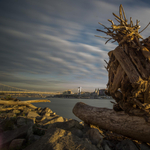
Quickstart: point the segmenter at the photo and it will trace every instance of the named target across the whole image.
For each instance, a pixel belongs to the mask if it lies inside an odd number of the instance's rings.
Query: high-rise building
[[[82,94],[81,93],[81,87],[78,87],[78,95]]]

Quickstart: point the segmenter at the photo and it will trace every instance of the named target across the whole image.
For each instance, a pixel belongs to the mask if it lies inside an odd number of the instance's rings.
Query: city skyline
[[[122,4],[128,20],[130,20],[130,16],[135,24],[137,19],[140,20],[141,31],[150,21],[149,17],[150,13],[150,2],[146,0],[139,0],[135,1],[123,0],[120,1],[116,0],[112,1],[96,0],[91,1],[87,0],[80,0],[75,1],[71,0],[60,1],[62,0],[54,1],[45,0],[41,1],[33,0],[31,1],[27,0],[21,1],[13,0],[11,1],[0,1],[0,11],[1,15],[0,18],[1,22],[0,27],[0,35],[1,33],[0,42],[1,47],[0,54],[0,83],[11,86],[26,89],[38,91],[63,91],[69,89],[76,89],[81,86],[86,91],[92,91],[96,88],[105,88],[108,81],[108,74],[105,68],[106,64],[104,60],[108,61],[108,57],[107,53],[112,50],[117,46],[117,43],[108,42],[105,46],[105,40],[94,36],[97,35],[106,36],[95,30],[99,29],[103,30],[103,27],[98,24],[98,21],[110,28],[111,24],[107,19],[111,19],[117,24],[112,13],[113,11],[117,16],[119,13],[119,5]],[[145,38],[150,36],[150,27],[140,34]]]

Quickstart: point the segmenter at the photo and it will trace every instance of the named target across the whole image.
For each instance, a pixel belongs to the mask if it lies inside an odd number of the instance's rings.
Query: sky
[[[133,22],[135,23],[136,19],[140,20],[141,31],[150,21],[150,1],[146,0],[77,0],[4,0],[0,0],[0,77],[0,83],[3,84],[19,88],[38,91],[44,91],[59,92],[70,89],[75,92],[79,86],[84,91],[93,91],[97,88],[105,88],[108,81],[108,73],[105,68],[106,64],[103,60],[109,60],[108,56],[108,52],[114,49],[118,44],[109,42],[105,45],[105,39],[95,37],[95,35],[103,36],[105,35],[95,30],[104,28],[97,23],[100,22],[108,27],[112,24],[106,20],[111,19],[117,24],[112,13],[113,12],[119,16],[119,5],[122,4],[128,20],[132,17]],[[150,35],[150,27],[140,34],[145,38]]]

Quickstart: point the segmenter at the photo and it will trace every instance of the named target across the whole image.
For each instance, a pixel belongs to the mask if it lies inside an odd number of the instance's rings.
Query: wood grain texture
[[[150,123],[147,123],[143,117],[134,116],[130,116],[123,111],[117,112],[111,109],[94,107],[87,105],[81,102],[79,102],[74,106],[73,111],[73,113],[79,118],[88,124],[96,125],[97,126],[102,129],[109,130],[122,135],[129,137],[133,139],[138,140],[145,142],[150,142]]]
[[[123,48],[118,46],[113,52],[113,54],[114,54],[116,58],[119,62],[121,66],[127,75],[131,83],[135,83],[142,79],[139,73],[128,56],[124,51]]]

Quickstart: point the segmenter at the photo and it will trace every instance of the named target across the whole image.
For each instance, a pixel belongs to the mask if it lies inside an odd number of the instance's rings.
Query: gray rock
[[[140,144],[140,150],[150,150],[150,146],[145,143],[141,143],[143,144]]]
[[[40,107],[39,106],[36,110],[36,112],[40,114],[41,113],[43,109]]]
[[[64,121],[67,122],[68,120],[68,118],[64,118]]]
[[[40,139],[42,137],[38,135],[33,135],[34,137],[35,142],[36,141]]]
[[[79,123],[82,124],[84,127],[82,131],[85,133],[90,129],[91,129],[90,125],[84,122]]]
[[[46,130],[42,130],[44,129],[39,127],[35,124],[33,127],[33,134],[39,135],[40,136],[44,135]]]
[[[24,109],[22,113],[22,115],[26,116],[31,110],[31,109],[27,107],[25,108]]]
[[[31,126],[23,126],[14,130],[11,130],[5,131],[1,133],[1,139],[2,139],[4,140],[1,140],[0,145],[0,147],[3,147],[4,145],[8,145],[12,140],[17,138],[20,137],[18,138],[25,137],[26,136],[28,131],[30,127]]]
[[[44,116],[37,116],[35,122],[37,122],[37,123],[42,121],[46,119],[46,117]]]
[[[12,140],[9,146],[9,149],[20,149],[22,147],[26,140],[24,139],[16,139]]]
[[[50,128],[44,136],[43,136],[38,140],[32,144],[26,147],[24,150],[56,150],[100,150],[97,147],[91,144],[87,141],[86,140],[82,140],[78,137],[74,135],[69,131],[64,130],[59,128]]]
[[[33,126],[34,124],[34,120],[30,118],[22,117],[18,117],[17,120],[17,125],[20,126],[28,125]]]
[[[48,128],[57,128],[55,127],[67,130],[73,129],[71,128],[83,129],[83,126],[76,120],[73,119],[65,122],[60,122],[62,123],[58,122],[54,123],[55,124],[50,124]]]
[[[137,147],[131,140],[127,139],[128,140],[124,140],[117,144],[116,146],[116,150],[139,150]]]
[[[46,119],[39,123],[40,125],[47,126],[47,127],[51,124],[58,122],[64,122],[64,121],[63,117],[59,116],[54,116],[56,117],[46,117]]]
[[[7,117],[7,113],[5,112],[1,112],[0,116],[2,117],[0,118],[4,118]]]
[[[57,114],[54,112],[49,114],[51,115],[49,116],[55,116]]]
[[[3,131],[16,129],[16,125],[15,124],[16,118],[7,118],[0,123],[1,129],[2,131],[3,129]]]
[[[46,116],[50,116],[51,112],[52,114],[53,112],[50,108],[46,107],[42,110],[41,115],[44,116],[42,115]]]
[[[31,134],[28,138],[27,136],[28,140],[29,145],[30,144],[40,139],[41,137],[42,136],[32,134],[32,136]]]
[[[15,109],[11,112],[13,113],[18,114],[21,112],[19,110]]]
[[[13,125],[13,129],[17,129],[18,128],[14,123]]]
[[[27,118],[33,118],[40,117],[40,115],[35,112],[30,111],[29,113],[28,111]]]
[[[18,126],[22,126],[28,124],[26,122],[26,118],[22,117],[18,117],[17,120],[17,124]]]
[[[27,135],[28,140],[30,136],[33,135],[33,127],[31,125],[28,129],[27,134]]]
[[[7,113],[6,116],[7,117],[9,118],[16,117],[16,114],[14,113],[9,112],[11,113]]]
[[[107,145],[109,144],[105,144],[104,146],[104,150],[111,150],[111,148]]]
[[[99,133],[98,129],[92,128],[86,132],[86,136],[91,140],[92,144],[98,145],[102,145],[101,144],[103,140],[103,136]]]
[[[2,105],[0,105],[0,109],[4,108],[4,106]]]
[[[102,145],[104,150],[106,149],[104,148],[109,149],[110,149],[114,150],[116,146],[118,143],[118,141],[115,141],[103,140]]]
[[[68,120],[70,121],[62,122],[58,122],[51,124],[50,124],[48,128],[61,128],[62,129],[71,131],[71,133],[81,138],[82,136],[83,138],[83,132],[80,130],[84,127],[81,125],[80,124],[78,121],[74,120]]]
[[[80,138],[84,137],[83,136],[83,132],[79,129],[75,128],[73,128],[69,131],[71,131],[71,133],[79,137]]]

